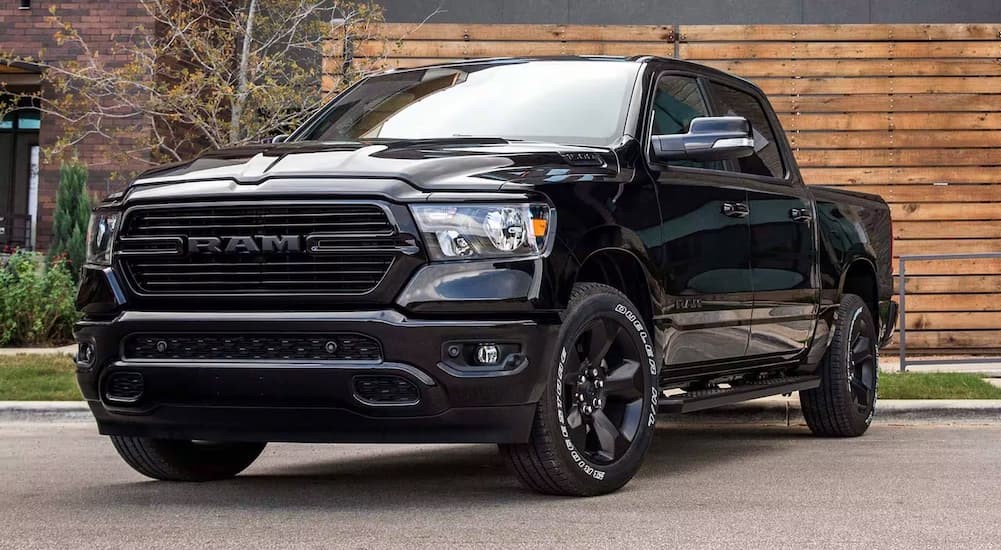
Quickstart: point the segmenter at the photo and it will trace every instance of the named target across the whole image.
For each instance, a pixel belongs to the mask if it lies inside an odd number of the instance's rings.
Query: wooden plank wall
[[[417,28],[391,24],[384,27],[388,41],[357,44],[356,57],[387,55],[386,66],[412,66],[475,57],[592,54],[623,55],[654,54],[702,62],[753,80],[769,95],[787,130],[807,181],[880,194],[892,205],[896,254],[971,252],[1001,252],[1001,23],[994,25],[866,25],[632,26],[498,25],[427,24]],[[928,352],[1001,351],[1001,259],[957,262],[908,262],[908,348]]]

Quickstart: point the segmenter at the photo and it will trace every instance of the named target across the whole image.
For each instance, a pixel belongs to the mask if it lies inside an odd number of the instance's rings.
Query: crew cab
[[[495,442],[526,486],[550,494],[593,495],[613,491],[632,479],[648,450],[659,413],[682,413],[769,395],[798,391],[809,428],[820,436],[859,436],[875,414],[878,350],[893,333],[897,308],[891,298],[891,224],[888,206],[877,196],[805,185],[782,127],[762,91],[743,79],[697,64],[648,56],[491,59],[391,71],[366,78],[341,94],[292,134],[269,143],[217,151],[147,172],[95,209],[77,305],[85,315],[76,327],[78,382],[100,427],[129,466],[161,480],[202,481],[232,477],[251,464],[268,442]]]

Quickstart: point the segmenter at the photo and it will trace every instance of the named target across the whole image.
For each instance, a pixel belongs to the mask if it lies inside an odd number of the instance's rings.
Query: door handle
[[[791,219],[797,222],[808,222],[812,220],[812,216],[809,209],[803,208],[792,208],[789,213]]]
[[[749,216],[749,209],[747,204],[739,202],[722,202],[721,214],[729,217],[742,218]]]

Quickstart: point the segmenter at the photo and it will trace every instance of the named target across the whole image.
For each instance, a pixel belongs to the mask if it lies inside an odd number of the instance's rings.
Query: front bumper
[[[537,403],[544,387],[559,325],[533,320],[413,320],[394,310],[346,312],[124,312],[110,320],[84,320],[75,327],[76,341],[93,347],[88,362],[78,358],[77,378],[82,392],[96,418],[101,434],[226,441],[380,442],[489,442],[510,443],[527,441]],[[132,334],[290,334],[343,333],[363,334],[380,342],[382,361],[166,360],[126,357],[123,342]],[[516,369],[502,371],[458,371],[448,364],[447,342],[516,342],[525,356]],[[405,379],[418,388],[420,399],[416,404],[374,404],[358,398],[354,382],[358,376],[391,376]],[[105,384],[111,374],[123,372],[141,374],[146,388],[143,397],[132,404],[109,401]]]

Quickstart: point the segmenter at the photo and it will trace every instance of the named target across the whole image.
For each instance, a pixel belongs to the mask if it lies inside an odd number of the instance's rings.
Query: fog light
[[[498,346],[493,344],[481,344],[477,346],[476,355],[477,362],[482,365],[493,365],[498,363],[500,356],[500,354]]]
[[[78,348],[77,361],[85,364],[90,365],[94,358],[94,348],[92,344],[88,343],[79,343]]]
[[[527,364],[527,359],[522,350],[521,344],[512,342],[493,342],[489,343],[472,341],[454,341],[442,343],[442,361],[437,365],[455,376],[483,376],[501,372],[518,370]]]

